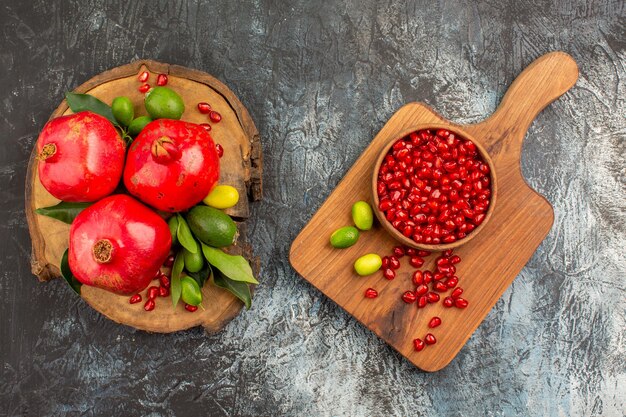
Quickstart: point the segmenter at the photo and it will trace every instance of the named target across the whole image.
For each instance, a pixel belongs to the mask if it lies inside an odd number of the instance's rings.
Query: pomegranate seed
[[[146,83],[146,84],[141,85],[138,89],[139,92],[144,93],[145,93],[151,89],[150,85]]]
[[[434,335],[430,333],[429,333],[425,336],[424,340],[427,345],[432,345],[436,343],[437,341]]]
[[[412,281],[416,286],[424,283],[423,272],[419,270],[418,270],[414,272],[412,276]]]
[[[426,271],[423,273],[424,279],[424,283],[427,284],[431,283],[433,280],[433,275],[431,271]]]
[[[377,297],[378,296],[378,292],[375,289],[371,288],[367,288],[364,294],[365,298],[369,298],[372,299]]]
[[[416,254],[417,256],[422,257],[426,257],[430,255],[431,253],[431,252],[423,250],[418,250]]]
[[[438,292],[445,292],[449,289],[446,284],[440,281],[436,281],[433,285],[434,289]]]
[[[446,297],[445,299],[444,297],[443,303],[444,307],[450,308],[450,307],[454,306],[454,299],[451,297]]]
[[[414,349],[419,352],[419,351],[423,350],[426,345],[425,342],[418,338],[413,340]]]
[[[190,312],[194,312],[198,310],[198,307],[193,305],[185,304],[185,309]]]
[[[147,295],[149,299],[154,299],[157,297],[158,293],[158,287],[154,286],[152,286],[148,288]]]
[[[140,294],[136,294],[132,296],[131,296],[129,300],[129,302],[130,304],[134,304],[142,301],[142,297]]]
[[[153,298],[149,298],[144,305],[144,310],[146,311],[150,311],[154,310],[155,306],[155,302]]]
[[[393,280],[394,279],[396,275],[394,270],[390,268],[388,268],[383,271],[383,275],[385,279],[389,280]]]
[[[158,288],[158,292],[160,297],[166,297],[170,294],[169,289],[163,286],[159,286]]]
[[[405,252],[404,248],[400,246],[398,246],[393,248],[393,254],[398,258],[402,258],[400,257],[404,256]]]
[[[467,307],[469,303],[468,302],[468,301],[462,298],[458,298],[456,299],[455,300],[455,306],[462,309]]]
[[[222,118],[221,114],[216,111],[211,111],[209,115],[210,120],[215,123],[219,123],[222,119]]]
[[[454,276],[453,277],[446,280],[445,285],[449,288],[454,288],[458,283],[458,277]]]
[[[172,266],[175,260],[175,256],[173,255],[169,255],[166,259],[163,264],[163,266],[168,267],[168,268]]]
[[[153,280],[159,279],[162,274],[161,270],[157,270],[157,271],[154,277],[153,276]]]
[[[423,258],[415,256],[416,257],[411,257],[409,261],[410,265],[414,267],[414,268],[418,268],[422,266],[423,266],[424,262],[425,262]]]
[[[407,291],[403,293],[402,298],[403,301],[408,304],[413,303],[417,300],[417,297],[415,293],[411,291]]]
[[[390,256],[389,259],[389,263],[391,268],[395,270],[399,269],[401,265],[400,264],[399,259],[395,256]]]
[[[417,250],[413,248],[407,247],[405,249],[405,254],[408,256],[417,256]]]
[[[211,110],[211,106],[207,103],[205,102],[201,102],[197,104],[197,107],[200,113],[204,114],[208,114]]]
[[[165,86],[168,82],[168,76],[165,74],[159,74],[156,82],[157,86]]]
[[[215,144],[217,152],[219,158],[223,158],[222,157],[224,153],[224,150],[221,144]]]
[[[435,328],[441,325],[442,321],[439,317],[435,316],[430,321],[428,325],[429,328]]]
[[[443,256],[446,257],[450,257],[452,255],[453,251],[452,249],[448,249],[443,252]]]
[[[459,287],[457,288],[456,288],[452,291],[451,296],[453,299],[457,299],[462,295],[463,291],[463,289]]]
[[[161,286],[166,288],[170,288],[170,279],[165,275],[161,275],[159,278],[160,284]]]
[[[435,281],[439,281],[445,277],[446,275],[440,272],[437,272],[433,274],[433,280]]]
[[[148,81],[150,74],[148,71],[143,71],[145,72],[140,73],[138,77],[138,81],[142,83],[144,83]]]
[[[427,299],[427,302],[430,303],[435,303],[439,301],[440,299],[440,295],[434,292],[430,292],[426,295]]]
[[[424,284],[420,284],[422,285],[417,286],[415,291],[416,295],[420,296],[425,295],[428,291],[428,286]]]
[[[212,128],[212,126],[208,123],[201,123],[200,125],[205,131],[210,132]]]
[[[382,259],[382,264],[381,268],[384,269],[382,270],[390,268],[390,260],[388,256],[384,256]]]
[[[418,308],[422,308],[426,306],[428,302],[427,298],[426,296],[422,296],[418,298]]]

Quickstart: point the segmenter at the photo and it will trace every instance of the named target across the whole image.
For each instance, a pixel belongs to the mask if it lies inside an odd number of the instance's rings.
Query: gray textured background
[[[625,1],[432,1],[395,3],[372,0],[214,2],[116,1],[1,1],[0,6],[0,109],[2,146],[0,150],[0,361],[0,415],[202,415],[227,416],[306,415],[414,415],[453,416],[530,415],[623,416],[626,408],[626,255]],[[109,322],[79,300],[61,280],[40,285],[29,270],[30,243],[23,211],[23,187],[27,158],[39,131],[64,94],[93,75],[138,58],[150,58],[205,70],[229,84],[249,109],[261,133],[265,155],[265,195],[250,221],[256,253],[262,257],[263,272],[252,310],[240,315],[220,333],[207,337],[200,328],[168,336],[146,334]],[[557,220],[545,242],[450,366],[434,375],[420,372],[296,275],[287,262],[289,244],[391,114],[407,101],[425,101],[456,122],[476,122],[492,112],[515,75],[539,55],[556,49],[571,53],[581,67],[578,85],[539,116],[525,141],[522,164],[527,181],[553,203]]]

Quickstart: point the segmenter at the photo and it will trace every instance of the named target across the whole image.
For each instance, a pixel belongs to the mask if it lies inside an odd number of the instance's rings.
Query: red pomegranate
[[[38,171],[41,183],[49,193],[60,200],[72,202],[86,202],[95,201],[112,193],[119,183],[124,168],[125,144],[115,128],[105,117],[86,111],[75,114],[56,118],[45,125],[37,141],[38,162]]]
[[[80,282],[86,285],[94,286],[120,294],[136,293],[148,286],[167,257],[171,246],[171,235],[167,223],[152,210],[127,195],[112,195],[101,200],[82,211],[74,220],[70,229],[70,239],[68,260],[71,271]]]
[[[171,212],[186,210],[201,201],[213,189],[219,178],[219,159],[213,140],[207,131],[199,125],[176,120],[160,119],[149,123],[142,131],[130,147],[124,171],[124,183],[129,192],[142,201],[160,210]]]

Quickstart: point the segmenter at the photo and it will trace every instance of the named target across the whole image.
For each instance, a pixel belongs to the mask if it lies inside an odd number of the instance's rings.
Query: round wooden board
[[[109,105],[116,96],[127,96],[134,102],[136,115],[146,115],[143,103],[143,94],[138,91],[139,83],[136,76],[145,70],[150,72],[149,84],[155,85],[157,73],[168,74],[168,86],[180,94],[186,105],[182,120],[197,123],[208,123],[208,117],[198,112],[196,106],[198,102],[207,102],[222,115],[221,123],[212,124],[211,137],[224,147],[224,156],[220,159],[221,167],[220,183],[235,186],[242,197],[237,205],[226,212],[241,223],[249,217],[249,201],[259,200],[262,195],[262,152],[258,132],[247,110],[230,89],[209,74],[184,67],[147,60],[140,60],[99,74],[77,88],[75,92],[92,94]],[[120,296],[94,287],[82,286],[81,295],[92,307],[112,320],[146,331],[168,333],[202,325],[209,332],[218,331],[240,311],[243,304],[227,291],[207,283],[203,289],[205,311],[199,310],[192,314],[186,311],[181,303],[174,309],[171,305],[171,298],[158,298],[156,309],[148,314],[143,309],[143,303],[129,305],[128,296]],[[38,177],[36,155],[34,148],[29,161],[26,182],[26,212],[32,243],[31,265],[33,274],[43,281],[60,276],[60,259],[68,246],[69,225],[35,213],[34,209],[53,205],[59,202],[43,188]],[[236,246],[230,247],[229,252],[242,254],[251,261],[254,270],[258,275],[258,261],[253,258],[251,249],[247,242],[245,224],[239,223],[240,235]],[[64,100],[52,114],[51,118],[72,113]],[[145,290],[141,295],[146,299]]]

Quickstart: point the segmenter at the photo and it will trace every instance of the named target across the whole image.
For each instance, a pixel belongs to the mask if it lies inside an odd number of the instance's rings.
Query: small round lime
[[[147,93],[144,101],[145,107],[149,115],[154,119],[160,119],[162,118],[179,120],[181,117],[185,109],[184,103],[181,97],[171,89],[167,87],[155,87]]]
[[[113,101],[111,107],[114,116],[118,123],[123,126],[126,127],[130,125],[134,118],[134,109],[133,105],[131,101],[128,97],[120,96],[122,97],[116,97]]]

